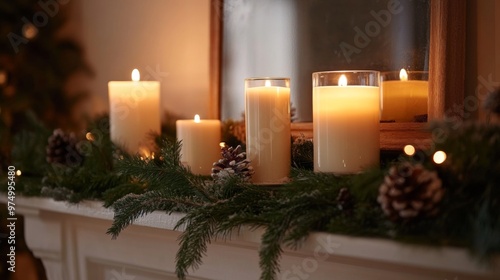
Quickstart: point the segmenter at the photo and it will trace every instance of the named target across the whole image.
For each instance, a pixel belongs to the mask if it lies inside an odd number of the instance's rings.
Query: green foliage
[[[54,14],[49,15],[42,9],[38,0],[24,0],[22,1],[3,1],[0,5],[0,72],[2,82],[0,82],[0,166],[4,167],[12,163],[10,153],[12,146],[15,142],[13,137],[28,126],[30,121],[26,116],[26,112],[31,111],[46,125],[51,128],[60,127],[66,129],[75,129],[80,125],[78,116],[74,114],[75,109],[88,95],[84,92],[69,92],[67,85],[68,81],[75,75],[92,76],[92,71],[85,60],[82,48],[73,40],[63,36],[60,32],[66,21],[66,13],[61,9]],[[42,24],[36,24],[40,18],[40,12],[49,19]]]
[[[93,140],[82,139],[77,145],[79,153],[75,153],[72,157],[71,163],[67,165],[53,163],[48,165],[42,181],[43,190],[42,195],[51,197],[54,195],[74,203],[78,202],[85,199],[103,199],[103,194],[110,189],[114,189],[113,195],[108,194],[107,199],[118,198],[119,194],[117,187],[127,186],[126,192],[130,190],[130,178],[125,175],[117,173],[113,171],[113,161],[114,155],[119,153],[119,149],[113,145],[110,139],[109,132],[105,124],[110,122],[105,115],[90,123],[88,129],[92,135]],[[66,199],[61,194],[67,194]],[[122,192],[122,196],[128,193]]]
[[[22,170],[25,176],[41,176],[44,174],[46,166],[45,155],[47,140],[51,132],[40,122],[32,112],[28,112],[26,115],[26,129],[17,134],[14,138],[14,145],[12,149],[12,156],[13,160],[12,163],[17,169]]]
[[[29,112],[26,115],[26,129],[18,133],[13,139],[14,143],[11,154],[13,159],[10,165],[15,166],[16,169],[21,171],[23,175],[16,179],[16,191],[19,193],[23,193],[26,195],[40,195],[40,178],[45,174],[47,166],[45,159],[45,150],[48,136],[50,135],[50,131],[39,121],[33,113]],[[7,184],[2,184],[1,189],[6,190]],[[7,169],[2,168],[2,172]]]
[[[34,118],[30,130],[19,134],[13,151],[16,166],[26,168],[21,181],[23,194],[43,195],[72,202],[88,199],[100,199],[115,212],[114,222],[107,232],[115,238],[138,218],[158,210],[168,213],[181,212],[186,214],[175,227],[182,232],[176,259],[176,274],[181,279],[186,279],[189,270],[201,265],[209,243],[217,239],[226,239],[239,232],[242,227],[263,230],[259,254],[262,279],[275,279],[280,270],[279,261],[284,248],[298,249],[311,232],[318,231],[355,236],[377,237],[418,244],[441,246],[459,246],[467,248],[481,260],[488,260],[490,256],[500,252],[500,161],[500,127],[471,123],[442,123],[431,128],[439,135],[444,135],[432,150],[426,151],[427,158],[406,158],[401,156],[399,160],[409,160],[437,171],[446,191],[440,206],[440,214],[435,217],[396,223],[388,221],[377,201],[378,192],[387,168],[368,170],[359,174],[340,176],[312,172],[310,166],[293,169],[289,183],[276,187],[253,185],[236,177],[229,177],[221,181],[215,181],[206,176],[195,175],[180,163],[181,144],[170,137],[156,136],[158,151],[153,159],[145,159],[123,153],[111,143],[109,135],[109,121],[104,117],[93,121],[87,130],[93,134],[93,141],[83,140],[79,143],[82,159],[69,166],[48,165],[44,159],[44,151],[49,131]],[[339,207],[338,195],[342,188],[347,188],[353,196],[353,208],[348,211]],[[311,142],[303,141],[296,147],[296,155],[307,160],[310,156]],[[442,165],[436,165],[429,160],[434,150],[444,150],[449,158]]]
[[[28,114],[27,119],[30,120],[27,124],[25,129],[16,135],[12,152],[13,164],[17,169],[22,171],[22,175],[16,180],[16,193],[28,196],[42,196],[51,197],[57,200],[64,200],[74,203],[87,199],[97,199],[104,200],[105,205],[110,205],[116,200],[130,193],[143,193],[144,189],[124,174],[120,174],[114,171],[114,156],[119,153],[119,149],[111,142],[109,134],[109,120],[107,116],[101,116],[88,124],[88,131],[92,133],[93,140],[81,139],[77,145],[78,152],[72,151],[70,164],[66,165],[55,163],[49,164],[46,160],[46,154],[47,140],[51,133],[33,114]],[[3,189],[7,184],[2,184]]]
[[[263,229],[260,252],[261,279],[275,279],[279,270],[279,260],[285,246],[296,250],[312,231],[323,231],[332,233],[385,238],[407,242],[432,245],[454,245],[465,246],[482,258],[500,252],[499,231],[498,178],[500,171],[494,158],[500,150],[496,139],[500,137],[499,128],[473,126],[472,130],[451,131],[446,143],[437,147],[448,147],[449,159],[444,166],[437,167],[428,161],[424,162],[430,169],[437,168],[447,187],[447,195],[442,203],[441,216],[397,224],[388,221],[376,200],[379,187],[386,171],[379,169],[369,170],[361,174],[345,176],[317,173],[303,169],[294,169],[290,182],[277,188],[256,186],[240,181],[236,178],[223,182],[208,181],[202,177],[193,175],[179,163],[179,143],[162,142],[161,160],[146,162],[131,158],[123,160],[117,167],[123,173],[135,178],[150,189],[143,194],[126,196],[114,203],[115,217],[109,232],[115,237],[137,218],[157,210],[186,212],[175,228],[183,230],[177,255],[177,276],[184,280],[190,268],[196,269],[201,264],[209,243],[218,238],[227,238],[244,226]],[[353,211],[342,211],[337,200],[340,188],[348,188],[354,197],[355,206]],[[467,148],[474,139],[482,143],[482,151],[471,153]],[[481,168],[482,178],[477,178],[472,172],[478,172],[475,168]],[[464,158],[454,155],[461,150]],[[470,162],[484,162],[478,167]],[[486,146],[480,139],[489,139]]]
[[[471,122],[459,123],[449,122],[433,126],[444,137],[436,145],[436,149],[445,151],[448,156],[447,161],[439,168],[440,176],[447,187],[447,193],[443,204],[443,224],[453,238],[459,240],[467,240],[464,245],[474,248],[474,252],[482,258],[500,250],[500,199],[500,141],[500,126]]]

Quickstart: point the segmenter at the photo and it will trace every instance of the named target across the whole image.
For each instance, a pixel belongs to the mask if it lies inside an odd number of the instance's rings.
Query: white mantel
[[[182,214],[168,215],[160,212],[156,212],[142,218],[133,225],[125,229],[115,241],[106,232],[112,223],[113,214],[111,210],[103,208],[101,202],[87,201],[74,205],[45,198],[31,198],[17,197],[16,202],[16,212],[25,216],[25,238],[34,255],[42,259],[49,280],[138,280],[175,279],[175,257],[181,232],[172,230]],[[281,274],[277,279],[290,280],[317,279],[364,280],[382,279],[387,280],[457,280],[500,279],[500,258],[496,257],[494,268],[483,268],[471,259],[465,250],[453,248],[444,248],[440,249],[406,245],[386,240],[357,238],[321,233],[316,233],[311,235],[299,251],[286,250],[281,260]],[[261,231],[243,230],[241,234],[225,242],[221,241],[211,244],[200,268],[191,273],[193,279],[259,279],[260,274],[258,253]],[[5,197],[1,196],[0,201],[5,202]]]

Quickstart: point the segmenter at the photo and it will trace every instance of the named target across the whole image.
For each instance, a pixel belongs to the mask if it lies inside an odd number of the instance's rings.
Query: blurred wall
[[[197,113],[203,118],[218,116],[211,116],[209,92],[209,28],[211,5],[209,0],[149,0],[145,1],[133,0],[74,0],[69,3],[70,23],[67,29],[72,31],[84,48],[89,62],[95,71],[95,76],[88,85],[92,98],[89,108],[93,114],[109,110],[107,83],[112,80],[130,80],[131,72],[135,67],[140,70],[142,80],[157,80],[161,82],[162,112],[169,112],[182,117],[192,118]]]
[[[467,0],[467,44],[466,67],[466,95],[478,97],[478,105],[482,105],[483,100],[491,90],[496,87],[500,87],[500,1],[496,0]],[[466,112],[470,112],[472,117],[486,118],[486,114],[481,106],[474,106],[472,102],[468,108],[466,104]]]

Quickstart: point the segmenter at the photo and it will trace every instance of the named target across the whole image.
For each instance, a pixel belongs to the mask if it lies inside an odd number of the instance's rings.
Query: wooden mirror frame
[[[223,36],[222,32],[223,24],[223,0],[210,0],[210,27],[209,56],[210,61],[209,64],[209,80],[210,84],[209,93],[210,106],[211,110],[210,115],[211,117],[220,119],[220,98],[222,74],[221,68],[222,62],[222,44]]]
[[[466,0],[430,0],[430,41],[429,76],[428,121],[441,119],[448,115],[459,115],[464,105],[465,88],[466,18]],[[426,148],[430,145],[432,138],[432,133],[425,130],[427,123],[380,123],[380,144],[381,150],[402,150],[405,145],[411,144],[419,148]],[[211,0],[212,9],[210,29],[211,35],[210,44],[211,86],[210,93],[214,106],[214,111],[220,114],[221,64],[223,13],[223,0]],[[292,135],[297,136],[302,135],[312,139],[312,123],[292,123]]]

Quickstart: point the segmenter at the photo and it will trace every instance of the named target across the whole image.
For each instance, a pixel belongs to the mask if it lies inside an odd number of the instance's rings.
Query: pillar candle
[[[405,69],[401,69],[398,76],[398,72],[387,72],[382,74],[382,121],[409,122],[414,122],[417,118],[427,114],[428,90],[427,72],[410,72],[410,77]]]
[[[220,120],[201,120],[198,114],[193,120],[176,120],[177,140],[182,141],[181,156],[181,163],[189,167],[194,174],[203,175],[210,175],[212,166],[220,157],[221,125]]]
[[[138,154],[142,156],[149,157],[154,147],[154,140],[150,135],[154,133],[160,134],[160,83],[157,81],[140,81],[140,75],[138,70],[134,69],[132,73],[132,81],[109,81],[108,88],[110,107],[110,128],[111,140],[116,144],[122,147],[130,154]]]
[[[254,169],[254,173],[252,177],[252,182],[258,184],[278,184],[286,181],[289,176],[291,163],[291,145],[290,122],[290,91],[288,78],[254,78],[245,80],[245,109],[246,131],[246,151],[249,158]]]
[[[379,165],[379,129],[380,105],[378,79],[379,75],[377,71],[354,72],[331,71],[313,73],[313,131],[314,153],[314,171],[319,172],[325,172],[341,174],[357,173],[368,167]]]

